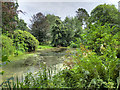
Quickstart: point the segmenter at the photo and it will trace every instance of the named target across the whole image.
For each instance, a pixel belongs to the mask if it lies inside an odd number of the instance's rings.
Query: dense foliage
[[[69,35],[67,39],[67,41],[71,42],[72,41],[76,41],[76,38],[81,38],[82,29],[82,25],[80,21],[79,21],[77,17],[73,17],[75,18],[71,17],[72,18],[67,17],[66,17],[63,23],[67,28],[68,30],[67,34]]]
[[[59,20],[61,19],[56,19],[55,23],[52,28],[52,45],[55,46],[67,46],[67,28],[65,28],[61,21]]]
[[[18,12],[22,12],[17,10],[18,6],[18,3],[16,2],[2,2],[2,33],[5,33],[10,32],[8,33],[14,32],[14,31],[16,28],[17,24]]]
[[[82,25],[85,24],[87,25],[88,23],[89,14],[88,13],[85,9],[81,8],[80,8],[76,11],[77,15],[76,15],[78,19],[82,24]]]
[[[13,39],[14,43],[17,50],[21,50],[24,51],[24,50],[29,52],[34,51],[35,51],[39,44],[39,42],[33,35],[26,31],[16,30],[15,32],[14,30]]]
[[[99,5],[91,11],[91,15],[89,19],[89,21],[95,23],[99,20],[102,24],[103,25],[106,23],[117,24],[118,22],[118,11],[114,5],[104,4],[103,5]]]
[[[4,35],[1,35],[0,38],[1,42],[0,43],[0,53],[1,51],[0,56],[0,69],[2,66],[4,64],[8,64],[6,63],[10,61],[9,60],[8,57],[11,56],[15,55],[14,54],[15,48],[13,45],[13,43],[12,39],[11,39],[8,37]],[[0,75],[3,75],[4,73],[4,72],[1,68],[0,72]]]
[[[13,43],[12,39],[11,39],[8,37],[4,35],[3,34],[0,38],[2,38],[2,54],[3,58],[5,56],[9,57],[7,56],[14,55],[15,47],[14,48]]]
[[[46,42],[48,36],[47,35],[49,29],[49,25],[47,20],[45,16],[41,13],[37,13],[37,14],[32,16],[31,23],[32,23],[30,27],[31,29],[31,31],[30,31],[32,35],[36,37],[40,43],[41,44]]]
[[[61,19],[60,18],[59,16],[55,16],[54,14],[48,14],[45,16],[48,22],[49,26],[48,28],[49,30],[47,33],[47,37],[48,35],[47,40],[49,45],[52,39],[52,33],[51,35],[52,31],[52,27],[55,23],[56,18],[57,19]],[[47,43],[46,42],[46,44],[47,44]]]
[[[118,47],[120,44],[119,45],[120,40],[119,42],[118,32],[116,35],[113,35],[112,33],[114,30],[116,26],[115,26],[111,28],[109,24],[105,24],[104,26],[101,26],[101,24],[93,24],[95,25],[91,25],[89,30],[83,34],[82,33],[83,38],[82,36],[84,44],[88,46],[89,49],[95,50],[96,53],[100,55],[101,54],[106,50],[105,47],[106,49],[109,44],[111,48],[115,48],[118,49]]]
[[[120,63],[120,59],[115,57],[117,56],[111,51],[113,51],[109,44],[107,50],[105,51],[103,55],[100,56],[90,50],[86,49],[84,45],[81,45],[80,49],[77,50],[77,51],[72,57],[69,61],[69,63],[67,60],[66,65],[71,69],[67,71],[65,70],[64,78],[66,79],[66,83],[68,83],[68,86],[71,87],[87,88],[91,89],[96,88],[102,89],[103,88],[119,88],[119,84],[120,76],[119,78]],[[107,51],[109,50],[110,52]],[[71,53],[70,51],[69,53]],[[69,82],[70,80],[70,84]]]
[[[16,30],[17,30],[29,31],[29,28],[27,27],[27,23],[24,23],[26,22],[22,19],[17,18],[19,19],[17,19],[17,23]]]

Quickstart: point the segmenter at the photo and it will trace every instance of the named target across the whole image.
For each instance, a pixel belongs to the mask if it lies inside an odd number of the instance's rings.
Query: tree
[[[52,27],[55,23],[56,18],[57,19],[61,19],[60,18],[59,16],[55,16],[54,14],[47,14],[46,17],[47,20],[49,25],[49,31],[47,35],[48,35],[48,40],[50,41],[52,37],[51,38]]]
[[[75,30],[74,25],[74,19],[72,18],[66,17],[64,21],[63,22],[64,26],[68,29],[67,32],[67,43],[69,46],[71,41],[72,41],[75,34],[74,28]]]
[[[47,14],[46,16],[46,20],[47,19],[50,26],[54,24],[56,19],[60,19],[60,17],[58,16],[53,15],[55,14]]]
[[[55,23],[52,28],[52,40],[51,44],[54,46],[67,46],[67,40],[66,42],[67,38],[67,34],[66,31],[69,30],[65,27],[64,26],[61,21],[60,19],[56,19]]]
[[[31,23],[32,23],[30,27],[31,29],[31,33],[37,38],[40,43],[41,44],[46,42],[47,38],[47,33],[49,29],[49,25],[47,20],[45,16],[40,12],[41,13],[37,13],[37,14],[32,16]]]
[[[88,12],[84,9],[83,8],[79,8],[76,12],[77,13],[76,17],[77,15],[78,21],[79,19],[82,24],[83,26],[85,22],[86,26],[87,25],[87,21],[89,16]]]
[[[12,32],[16,29],[18,14],[18,12],[22,12],[20,9],[19,11],[17,10],[19,5],[18,4],[17,2],[2,2],[2,33]]]
[[[104,4],[103,5],[99,5],[95,8],[92,10],[91,15],[89,19],[89,22],[93,23],[97,23],[99,19],[99,22],[101,22],[103,26],[105,23],[116,24],[118,23],[118,11],[114,5]]]
[[[66,17],[63,23],[64,23],[64,24],[68,29],[68,36],[69,36],[68,40],[70,41],[74,40],[72,41],[76,41],[76,38],[81,38],[80,34],[82,33],[82,25],[80,21],[79,21],[77,17],[70,17],[72,18]]]
[[[17,22],[17,30],[29,31],[29,28],[28,28],[26,23],[25,23],[23,19],[18,19]]]

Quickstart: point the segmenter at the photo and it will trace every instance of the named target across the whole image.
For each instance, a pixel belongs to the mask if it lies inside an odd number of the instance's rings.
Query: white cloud
[[[49,13],[49,14],[54,14],[61,17],[62,18],[62,21],[66,16],[75,16],[76,13],[75,12],[78,8],[83,8],[86,9],[90,13],[92,9],[94,9],[97,5],[99,5],[99,4],[107,3],[107,4],[114,4],[116,7],[118,7],[117,3],[118,4],[118,2],[119,0],[84,0],[84,2],[80,2],[80,1],[83,1],[83,0],[74,0],[74,3],[73,2],[67,2],[65,3],[65,2],[55,2],[53,3],[53,2],[40,2],[40,1],[43,1],[43,0],[39,0],[39,2],[37,2],[38,0],[25,0],[23,1],[23,0],[17,0],[22,2],[18,2],[18,3],[20,7],[19,8],[20,10],[25,11],[27,13],[24,15],[23,14],[19,14],[19,17],[20,17],[25,20],[26,23],[30,24],[30,19],[32,15],[38,13],[38,12],[42,12],[43,14],[48,14]],[[44,1],[48,1],[48,0],[44,0]],[[68,1],[68,0],[64,0],[64,1]],[[73,0],[69,0],[69,1],[73,1]],[[79,1],[79,2],[75,2],[75,1]],[[89,1],[89,2],[85,2],[85,1]],[[51,0],[49,0],[49,1],[51,1]],[[27,1],[26,3],[25,1]],[[92,1],[94,1],[93,3]],[[63,1],[63,0],[60,0]],[[96,2],[99,1],[99,2]],[[33,1],[35,1],[33,2]],[[54,0],[55,1],[55,0]]]

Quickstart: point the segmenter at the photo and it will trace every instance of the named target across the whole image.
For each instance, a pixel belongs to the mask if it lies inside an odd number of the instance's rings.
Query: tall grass
[[[82,45],[81,44],[80,49],[78,49],[76,53],[73,53],[68,62],[65,62],[65,65],[70,68],[68,68],[62,69],[64,70],[57,71],[56,67],[47,67],[46,64],[42,64],[40,67],[40,71],[36,73],[29,73],[20,81],[17,76],[16,79],[11,81],[9,80],[5,83],[3,83],[2,87],[5,88],[76,88],[95,89],[100,89],[105,88],[114,89],[118,90],[120,87],[120,59],[116,57],[115,56],[109,48],[108,46],[108,49],[110,50],[106,50],[105,54],[104,54],[100,56],[91,50],[89,50]],[[67,53],[71,53],[73,52],[69,52]]]
[[[56,86],[58,82],[56,80],[56,76],[55,76],[57,73],[58,72],[55,66],[53,67],[47,67],[46,64],[42,64],[39,72],[35,73],[30,73],[32,72],[28,73],[27,74],[24,78],[22,75],[21,80],[17,78],[19,77],[17,77],[13,78],[13,77],[9,79],[2,83],[2,88],[14,88],[12,89],[17,88],[56,88]]]

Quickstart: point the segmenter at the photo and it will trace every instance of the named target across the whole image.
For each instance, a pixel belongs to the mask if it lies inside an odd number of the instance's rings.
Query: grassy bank
[[[54,48],[54,47],[46,45],[42,46],[44,45],[40,45],[39,44],[38,49],[47,49]]]
[[[7,58],[11,61],[13,61],[22,60],[29,57],[34,55],[35,53],[40,51],[43,50],[54,48],[56,48],[51,46],[46,45],[42,46],[44,45],[39,45],[36,51],[30,52],[22,52],[16,56],[11,56]]]

